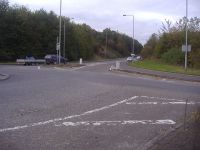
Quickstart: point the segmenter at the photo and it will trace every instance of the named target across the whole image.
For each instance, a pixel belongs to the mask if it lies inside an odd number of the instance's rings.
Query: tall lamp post
[[[65,37],[66,31],[66,22],[64,18],[64,25],[63,29],[64,35],[63,39],[64,39],[63,52],[63,56],[65,59],[65,43],[66,35]]]
[[[62,0],[60,0],[60,16],[59,29],[59,63],[60,65],[61,57],[61,20],[62,22],[61,18],[61,14],[62,4]]]
[[[187,71],[187,59],[188,55],[187,57],[188,53],[188,0],[186,0],[186,27],[185,25],[186,33],[186,43],[185,47],[186,45],[185,56],[185,71]]]
[[[135,53],[134,46],[134,15],[128,15],[124,14],[123,16],[131,16],[133,19],[133,50],[132,48],[133,55]]]

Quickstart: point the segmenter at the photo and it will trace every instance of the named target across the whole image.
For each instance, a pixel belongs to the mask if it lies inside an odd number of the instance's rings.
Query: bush
[[[184,62],[184,54],[180,49],[176,48],[173,48],[164,53],[161,57],[161,59],[167,63],[172,64],[183,64]]]

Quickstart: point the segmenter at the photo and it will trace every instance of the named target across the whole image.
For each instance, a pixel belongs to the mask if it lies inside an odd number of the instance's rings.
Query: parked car
[[[44,59],[45,59],[46,64],[57,64],[58,59],[57,55],[53,54],[49,54],[47,55],[46,55]],[[61,56],[60,61],[61,63],[65,64],[67,61],[67,59]]]
[[[127,62],[134,62],[135,61],[142,60],[142,57],[140,56],[134,55],[136,54],[132,54],[130,55],[132,56],[127,58]]]

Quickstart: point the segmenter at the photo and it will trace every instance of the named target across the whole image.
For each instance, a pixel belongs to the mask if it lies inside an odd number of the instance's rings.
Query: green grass
[[[170,65],[158,60],[141,60],[143,61],[139,61],[131,63],[130,62],[130,66],[134,66],[135,67],[147,69],[159,71],[170,72],[175,73],[179,73],[192,75],[196,75],[200,76],[200,70],[196,69],[188,68],[186,72],[184,68],[185,67],[173,65]]]

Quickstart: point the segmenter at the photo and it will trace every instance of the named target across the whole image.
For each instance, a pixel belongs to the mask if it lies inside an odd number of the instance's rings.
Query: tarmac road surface
[[[137,76],[130,76],[113,73],[108,71],[109,67],[113,62],[104,62],[72,70],[72,69],[49,68],[33,66],[0,66],[0,72],[11,75],[9,79],[4,81],[0,81],[0,150],[30,150],[34,149],[63,150],[129,150],[138,149],[150,140],[171,128],[182,122],[184,116],[185,102],[188,98],[188,113],[196,110],[199,105],[200,99],[200,85],[195,83],[190,83],[179,81],[159,80]]]

